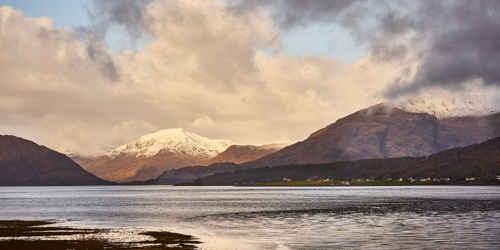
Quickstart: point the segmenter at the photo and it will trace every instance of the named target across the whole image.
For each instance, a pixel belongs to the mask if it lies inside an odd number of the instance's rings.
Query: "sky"
[[[498,102],[500,90],[500,2],[494,0],[460,1],[432,0],[427,1],[391,0],[323,0],[311,1],[289,0],[84,0],[0,0],[0,134],[10,134],[26,138],[60,151],[87,154],[101,153],[120,144],[161,129],[180,128],[212,139],[228,139],[240,144],[255,144],[302,141],[313,132],[348,114],[381,102],[403,100],[411,97],[476,95]]]

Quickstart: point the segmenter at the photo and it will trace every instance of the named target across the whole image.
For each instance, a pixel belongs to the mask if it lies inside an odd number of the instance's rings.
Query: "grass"
[[[79,229],[64,227],[45,226],[56,223],[49,221],[32,221],[10,220],[0,220],[0,249],[22,250],[27,249],[50,250],[64,250],[68,249],[81,250],[97,250],[110,249],[114,250],[137,249],[147,249],[151,250],[158,249],[170,249],[191,250],[198,249],[195,245],[201,243],[194,236],[170,232],[143,232],[142,234],[150,236],[155,239],[151,240],[138,242],[111,242],[99,234],[106,230],[98,229]],[[50,238],[40,239],[37,237],[64,236],[69,236],[75,235],[80,237],[72,240],[66,240]]]

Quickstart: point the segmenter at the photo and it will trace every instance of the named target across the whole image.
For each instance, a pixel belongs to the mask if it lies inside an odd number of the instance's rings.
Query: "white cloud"
[[[119,140],[121,139],[126,141],[133,140],[145,134],[155,132],[158,128],[154,125],[146,121],[140,120],[126,120],[128,121],[123,121],[115,125],[111,130],[110,139]]]
[[[262,10],[242,14],[228,11],[223,1],[177,1],[173,2],[154,2],[145,9],[151,20],[148,29],[154,39],[140,51],[115,54],[89,40],[80,41],[70,30],[52,28],[46,19],[32,19],[23,17],[21,12],[7,8],[2,9],[2,30],[9,30],[0,37],[2,43],[1,60],[3,78],[1,87],[0,104],[3,129],[14,123],[6,122],[11,115],[31,121],[29,127],[43,135],[40,141],[60,150],[85,151],[111,141],[138,136],[156,129],[183,127],[205,136],[230,139],[243,143],[265,143],[279,138],[283,140],[301,140],[315,130],[336,118],[335,103],[348,102],[337,90],[357,83],[335,81],[349,67],[329,58],[292,56],[280,53],[265,55],[259,50],[279,48],[279,32],[266,12]],[[100,53],[111,61],[119,71],[119,80],[110,79],[102,67],[103,61],[89,55],[88,46],[94,46],[92,53]]]
[[[150,42],[137,51],[125,51],[120,54],[113,53],[99,41],[90,36],[79,38],[72,30],[51,27],[51,20],[46,18],[35,19],[24,17],[21,11],[6,7],[0,8],[0,133],[15,134],[38,142],[62,151],[69,150],[85,153],[98,151],[100,146],[123,140],[127,141],[158,129],[182,127],[203,136],[221,139],[229,139],[242,144],[260,144],[269,142],[303,140],[311,133],[343,116],[384,100],[382,92],[403,70],[396,64],[377,62],[368,54],[362,60],[349,65],[328,57],[312,56],[293,56],[280,51],[280,31],[267,11],[263,8],[245,12],[231,11],[224,1],[181,1],[154,1],[144,7],[140,28],[150,36]],[[261,51],[278,51],[273,54]]]

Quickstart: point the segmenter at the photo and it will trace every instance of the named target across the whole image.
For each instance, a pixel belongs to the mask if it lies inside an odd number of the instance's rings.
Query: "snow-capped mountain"
[[[167,152],[180,155],[201,157],[210,158],[215,156],[234,144],[234,143],[228,140],[212,140],[186,131],[180,128],[175,129],[168,129],[157,131],[157,132],[145,135],[136,140],[123,145],[106,154],[109,157],[114,158],[120,155],[125,154],[133,155],[137,157],[150,157],[162,152]]]
[[[487,98],[483,96],[478,96],[468,95],[470,96],[452,97],[426,97],[410,98],[398,101],[394,106],[397,108],[410,112],[417,113],[425,113],[430,114],[439,118],[457,117],[466,116],[484,116],[499,112],[499,103],[495,103],[495,99]]]
[[[500,113],[489,114],[488,116],[474,117],[454,117],[438,119],[431,115],[423,112],[408,112],[385,103],[382,103],[363,109],[339,119],[335,122],[313,133],[305,140],[291,145],[253,161],[241,164],[238,169],[256,168],[264,166],[276,166],[329,163],[339,161],[347,161],[365,159],[375,159],[405,157],[418,157],[425,156],[445,150],[457,147],[461,147],[482,142],[500,135]]]
[[[214,157],[235,143],[227,140],[214,140],[197,135],[186,131],[182,129],[166,129],[142,136],[138,139],[120,146],[108,153],[83,166],[87,170],[104,179],[120,182],[138,180],[142,181],[154,178],[167,170],[178,168],[186,166],[199,165]]]

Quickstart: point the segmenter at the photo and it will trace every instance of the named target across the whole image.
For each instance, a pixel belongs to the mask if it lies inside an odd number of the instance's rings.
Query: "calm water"
[[[198,236],[204,243],[199,247],[208,249],[500,249],[500,187],[471,187],[449,186],[421,187],[344,187],[300,188],[278,187],[274,188],[246,187],[182,187],[160,186],[92,186],[88,187],[0,187],[0,219],[46,219],[57,220],[64,225],[80,227],[103,227],[128,232],[147,230],[166,230]],[[124,238],[131,237],[127,233],[113,235]]]

